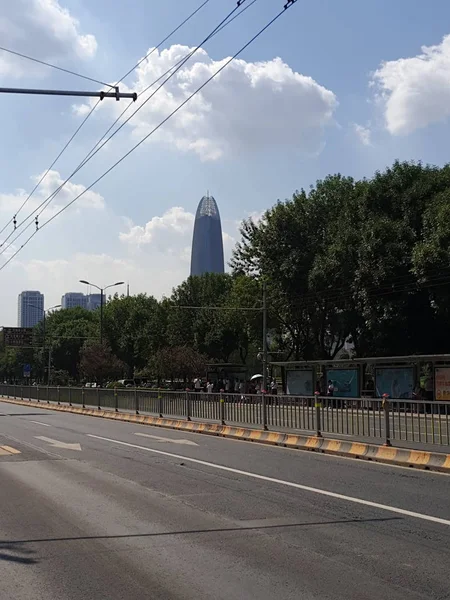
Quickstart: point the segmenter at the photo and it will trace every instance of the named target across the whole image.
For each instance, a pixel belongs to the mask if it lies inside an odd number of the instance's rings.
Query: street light
[[[104,305],[103,296],[105,291],[110,288],[116,286],[121,285],[125,283],[124,281],[117,282],[109,285],[103,288],[100,287],[92,283],[85,280],[78,280],[83,284],[94,287],[100,291],[100,344],[103,345],[103,303]]]

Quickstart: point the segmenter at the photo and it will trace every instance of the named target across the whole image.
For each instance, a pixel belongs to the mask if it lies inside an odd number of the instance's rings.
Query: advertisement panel
[[[388,394],[391,399],[403,399],[412,398],[414,389],[414,369],[411,367],[387,367],[385,368],[376,368],[375,373],[375,377],[376,393],[377,397],[381,397],[385,394]]]
[[[330,379],[334,387],[334,396],[339,397],[357,398],[359,394],[359,378],[358,369],[327,369],[326,376],[327,386]]]
[[[435,367],[435,399],[438,401],[450,401],[450,367]]]
[[[287,390],[287,394],[301,396],[311,396],[314,394],[313,375],[313,369],[303,370],[287,371],[286,376]]]

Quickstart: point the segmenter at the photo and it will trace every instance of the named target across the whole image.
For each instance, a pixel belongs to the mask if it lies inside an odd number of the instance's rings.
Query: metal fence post
[[[383,394],[383,398],[382,405],[384,411],[385,431],[385,446],[391,446],[390,433],[390,426],[389,403],[389,394]]]
[[[37,398],[36,398],[38,403],[40,402],[39,395],[39,387],[37,384],[36,389],[36,394]],[[31,392],[30,395],[31,397]]]
[[[139,413],[139,397],[137,393],[137,389],[136,386],[134,390],[135,406],[135,412],[137,416]]]
[[[60,405],[60,397],[61,399],[60,390],[60,386],[58,386],[57,389],[57,404]]]
[[[114,402],[115,412],[118,412],[118,398],[117,389],[118,388],[114,387]]]
[[[100,387],[98,387],[96,388],[97,394],[97,407],[99,411],[101,408],[100,390]]]
[[[68,389],[69,395],[69,406],[72,406],[72,389],[70,385],[69,387],[69,391]]]
[[[222,425],[225,425],[225,400],[223,396],[224,389],[223,391],[221,388],[220,393],[220,420]]]
[[[188,390],[185,391],[186,397],[186,417],[187,421],[191,421],[191,400],[190,395]]]
[[[49,387],[47,384],[47,404],[48,404],[50,403],[49,398]]]
[[[163,415],[163,401],[161,393],[161,391],[158,387],[158,392],[159,410],[159,415],[162,419]]]
[[[268,429],[267,424],[267,406],[266,395],[264,391],[263,390],[262,397],[262,421],[263,429],[266,430]]]
[[[23,402],[23,385],[21,385],[21,399]]]
[[[82,401],[82,408],[85,408],[85,392],[84,388],[81,389]]]
[[[316,428],[316,437],[322,437],[321,430],[321,402],[319,394],[319,392],[315,392],[315,406]]]

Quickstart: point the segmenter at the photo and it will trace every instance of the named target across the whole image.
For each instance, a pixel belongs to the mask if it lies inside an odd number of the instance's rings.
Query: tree
[[[46,319],[46,326],[45,347],[36,351],[35,359],[38,364],[45,365],[48,359],[48,352],[51,347],[52,364],[55,370],[66,371],[72,379],[79,380],[79,371],[80,351],[86,341],[98,339],[98,314],[78,307],[52,312]]]
[[[349,252],[335,241],[340,231],[348,228],[358,202],[360,187],[350,178],[335,175],[318,182],[307,194],[304,190],[295,193],[291,200],[279,202],[267,212],[257,225],[250,220],[244,221],[241,228],[242,241],[236,246],[231,263],[235,273],[243,273],[265,279],[267,283],[270,311],[278,322],[278,344],[286,347],[287,357],[296,360],[303,358],[331,358],[339,352],[350,332],[350,322],[351,308],[334,294],[334,289],[347,283],[354,267],[354,262]]]
[[[233,283],[232,277],[227,274],[206,274],[200,276],[191,276],[174,290],[170,298],[170,307],[167,319],[167,339],[169,344],[173,346],[193,346],[197,351],[214,359],[226,362],[233,350],[237,348],[237,331],[231,326],[225,310],[221,311],[220,307],[224,306],[230,293]]]
[[[154,297],[143,294],[128,297],[122,296],[116,296],[104,306],[104,331],[112,351],[127,366],[127,377],[133,378],[135,369],[142,369],[147,363],[151,355],[164,345],[165,335],[165,315],[158,302]]]
[[[118,379],[123,373],[125,369],[125,365],[113,354],[109,346],[105,344],[93,343],[88,343],[83,346],[80,355],[80,370],[82,375],[90,381],[95,381],[101,383],[111,379]]]
[[[169,379],[172,383],[176,380],[181,380],[185,384],[190,381],[195,377],[202,376],[206,370],[207,358],[203,355],[191,347],[187,346],[179,346],[175,347],[168,347],[160,349],[152,358],[149,363],[148,371],[158,379],[158,384],[163,379]]]

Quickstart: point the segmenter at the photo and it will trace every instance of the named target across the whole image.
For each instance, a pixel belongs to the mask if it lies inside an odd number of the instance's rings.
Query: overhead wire
[[[97,83],[100,85],[109,87],[109,85],[101,81],[96,79],[59,66],[53,64],[10,49],[0,46],[0,50],[34,62],[66,73],[87,80],[91,82]]]
[[[10,233],[0,244],[1,249],[14,233],[24,222],[17,224],[16,220],[17,216],[31,198],[56,163],[91,116],[102,100],[100,98],[94,105],[73,134],[50,166],[43,175],[30,193],[13,216],[0,231],[0,236],[10,223],[14,223],[14,228]],[[127,72],[113,85],[100,83],[105,86],[111,88],[117,87],[123,80],[145,60],[146,60],[170,38],[176,33],[196,15],[210,0],[203,0],[203,2],[193,11],[176,27],[168,34],[154,47]],[[47,198],[27,217],[26,221],[33,216],[39,208],[45,204],[49,198]],[[52,197],[62,189],[68,179],[49,196]],[[131,101],[127,107],[128,109],[134,101]],[[12,245],[10,243],[5,250]],[[0,256],[3,252],[4,251],[0,251]],[[77,171],[70,176],[72,177]],[[81,165],[85,164],[82,161]],[[6,50],[1,47],[0,49]]]
[[[284,14],[290,8],[298,1],[296,0],[288,0],[281,11],[278,13],[232,56],[228,59],[201,85],[180,104],[166,117],[136,144],[100,176],[72,200],[58,211],[31,234],[28,238],[12,255],[0,268],[1,272],[33,238],[34,236],[63,212],[98,183],[120,164],[138,148],[152,135],[157,131],[171,118],[214,79],[234,60],[243,52]],[[238,7],[246,0],[239,0]],[[235,8],[230,14],[228,18],[237,10]]]
[[[132,101],[118,117],[72,173],[31,213],[20,223],[15,228],[0,246],[1,249],[15,231],[19,229],[28,221],[34,217],[36,213],[40,216],[57,195],[76,173],[100,151],[155,95],[186,63],[201,47],[221,31],[254,4],[258,0],[253,0],[246,6],[241,9],[236,15],[232,16],[242,5],[246,0],[242,0],[241,4],[237,5],[214,29],[214,30],[191,51],[168,69],[141,92],[141,96],[152,87],[167,75],[168,76],[146,100],[105,140],[104,139],[133,103]],[[34,223],[30,222],[25,229],[14,238],[10,244],[0,250],[0,256]]]

